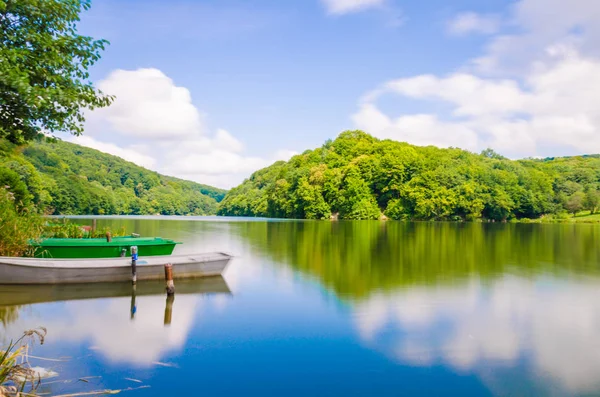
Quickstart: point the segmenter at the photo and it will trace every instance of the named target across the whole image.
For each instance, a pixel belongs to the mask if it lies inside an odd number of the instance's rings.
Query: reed
[[[46,329],[42,327],[26,331],[18,340],[9,343],[5,350],[0,350],[0,397],[15,397],[31,395],[36,395],[35,392],[41,381],[40,378],[36,379],[35,374],[28,361],[30,347],[38,340],[43,345],[46,334]]]

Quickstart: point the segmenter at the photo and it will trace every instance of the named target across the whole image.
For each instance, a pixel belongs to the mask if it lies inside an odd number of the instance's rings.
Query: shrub
[[[37,239],[41,237],[44,229],[44,219],[30,207],[22,207],[17,205],[14,194],[6,188],[0,186],[0,256],[27,256],[33,254],[33,249],[28,243],[30,239]]]

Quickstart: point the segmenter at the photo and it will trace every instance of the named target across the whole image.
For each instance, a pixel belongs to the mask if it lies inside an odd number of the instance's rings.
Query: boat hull
[[[109,242],[104,239],[53,239],[53,238],[42,240],[41,242],[32,244],[36,249],[35,256],[41,258],[58,258],[65,259],[70,258],[74,259],[79,258],[119,258],[123,253],[125,257],[131,257],[131,246],[137,246],[139,257],[171,255],[177,243],[176,241],[159,238],[145,238],[115,237]]]
[[[131,280],[131,259],[125,258],[81,259],[51,259],[0,257],[0,284],[60,284],[83,283],[114,282],[127,281]],[[177,255],[173,256],[157,256],[141,258],[136,262],[137,280],[151,280],[164,279],[164,265],[170,262],[173,266],[173,275],[175,279],[215,276],[221,275],[232,257],[223,253],[207,253],[205,254]]]

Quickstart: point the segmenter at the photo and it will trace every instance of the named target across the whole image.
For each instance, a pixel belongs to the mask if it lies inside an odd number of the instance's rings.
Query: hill
[[[393,219],[434,220],[464,220],[485,219],[497,221],[526,218],[533,219],[544,215],[573,213],[586,209],[595,212],[600,202],[600,156],[586,156],[540,159],[508,160],[489,149],[477,154],[454,148],[421,147],[389,140],[379,140],[361,131],[345,131],[336,140],[326,142],[323,146],[294,157],[287,162],[280,161],[256,172],[239,186],[231,190],[220,204],[218,214],[238,216],[262,216],[283,218],[324,219],[331,216],[343,219],[378,219],[382,214]]]
[[[6,140],[0,140],[0,184],[10,186],[17,199],[25,204],[32,203],[49,214],[128,214],[201,215],[215,214],[218,202],[224,197],[226,191],[212,187],[159,174],[126,161],[118,157],[85,147],[59,140],[42,140],[23,146],[16,146]]]

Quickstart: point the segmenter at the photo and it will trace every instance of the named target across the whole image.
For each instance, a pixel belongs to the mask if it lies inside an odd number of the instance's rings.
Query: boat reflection
[[[50,302],[120,297],[131,296],[133,288],[130,282],[120,283],[101,283],[50,285],[0,285],[0,307]],[[176,287],[177,294],[232,294],[225,280],[220,276],[194,279],[178,280]],[[135,296],[159,295],[164,293],[165,285],[162,280],[138,282],[135,291]]]
[[[222,306],[224,297],[231,296],[231,291],[222,276],[189,280],[179,280],[176,284],[176,297],[166,297],[164,282],[139,282],[134,290],[130,283],[74,285],[20,286],[0,286],[0,312],[11,313],[4,325],[4,336],[9,339],[20,335],[23,330],[43,326],[48,329],[48,345],[56,344],[62,347],[82,344],[112,362],[148,366],[159,361],[167,354],[183,347],[202,312],[218,310]]]

